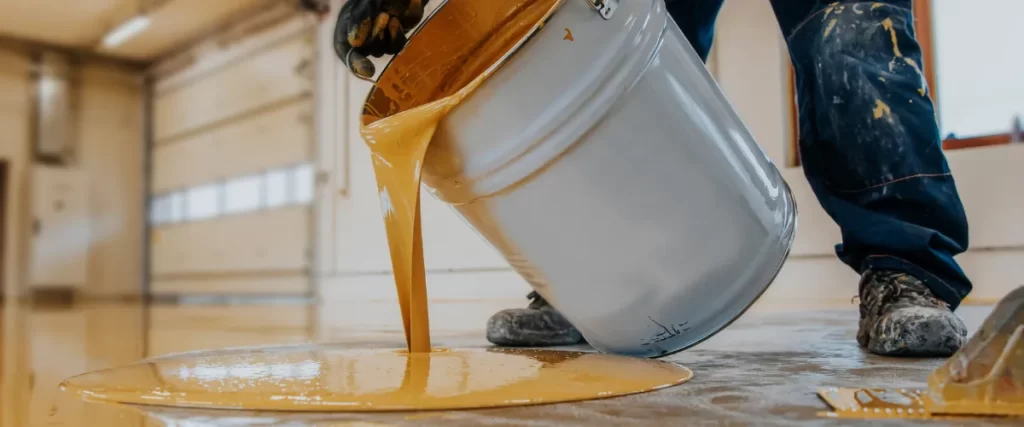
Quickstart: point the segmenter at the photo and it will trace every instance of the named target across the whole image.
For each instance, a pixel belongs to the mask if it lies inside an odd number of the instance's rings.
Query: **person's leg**
[[[923,62],[914,31],[911,0],[883,0],[870,2],[823,0],[771,0],[796,70],[800,121],[799,142],[804,171],[820,203],[842,230],[842,243],[835,248],[840,259],[863,275],[860,292],[862,321],[858,341],[874,353],[890,355],[949,355],[963,344],[966,332],[961,322],[951,313],[971,289],[971,283],[952,257],[966,250],[968,239],[967,219],[941,147],[934,108],[922,71]]]
[[[533,292],[527,297],[532,300],[528,308],[521,308],[504,310],[497,313],[489,319],[486,331],[487,339],[494,344],[506,346],[544,346],[577,344],[583,341],[582,335],[537,293]],[[712,45],[716,18],[725,0],[666,0],[667,10],[680,28],[702,60],[706,61]]]
[[[706,62],[713,43],[716,20],[725,0],[666,0],[667,10],[675,22],[679,27],[701,59]]]

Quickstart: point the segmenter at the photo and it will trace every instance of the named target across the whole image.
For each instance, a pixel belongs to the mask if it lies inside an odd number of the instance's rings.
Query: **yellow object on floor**
[[[827,416],[849,418],[919,418],[981,416],[1024,417],[1024,287],[1020,287],[1002,299],[968,343],[930,375],[927,390],[893,390],[838,388],[823,389],[817,394],[834,409]]]
[[[845,388],[827,388],[819,391],[819,395],[834,410],[824,415],[839,418],[919,418],[930,416],[924,405],[923,391],[902,389],[898,390]]]
[[[60,387],[92,402],[190,408],[308,412],[334,411],[361,412],[455,409],[519,406],[607,398],[656,390],[684,383],[692,377],[690,369],[668,362],[581,352],[511,349],[481,349],[435,350],[427,354],[389,349],[354,350],[342,345],[330,346],[304,346],[191,353],[148,360],[133,365],[90,373],[67,380]]]

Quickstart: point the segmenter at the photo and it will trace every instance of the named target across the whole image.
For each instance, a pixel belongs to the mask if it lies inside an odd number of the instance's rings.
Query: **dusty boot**
[[[486,332],[487,338],[491,343],[502,346],[517,346],[538,347],[568,345],[573,345],[582,342],[582,335],[574,326],[551,306],[536,292],[532,292],[527,296],[532,300],[527,309],[509,309],[498,312],[488,320]]]
[[[948,357],[958,350],[966,341],[966,327],[960,319],[918,279],[905,273],[889,271],[866,271],[860,285],[860,323],[857,338],[861,346],[876,354],[886,356],[925,357]]]

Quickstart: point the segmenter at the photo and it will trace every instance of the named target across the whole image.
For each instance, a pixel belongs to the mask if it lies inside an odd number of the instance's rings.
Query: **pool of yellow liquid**
[[[561,4],[561,0],[449,0],[389,67],[371,93],[364,111],[361,133],[369,147],[377,181],[407,345],[407,350],[354,350],[327,346],[199,353],[145,361],[135,365],[83,375],[66,381],[62,387],[89,400],[112,403],[254,410],[310,411],[381,411],[463,409],[564,402],[611,397],[651,391],[683,383],[692,377],[691,371],[673,363],[580,352],[507,349],[435,349],[431,347],[420,215],[420,182],[422,167],[433,135],[446,114],[473,93],[529,35],[540,28]]]
[[[459,409],[515,406],[606,398],[655,390],[679,384],[691,378],[691,370],[673,363],[582,352],[511,349],[438,349],[425,353],[383,349],[355,350],[339,346],[294,346],[251,350],[230,350],[186,354],[144,361],[134,365],[86,374],[66,380],[61,387],[94,402],[215,409],[360,412]]]

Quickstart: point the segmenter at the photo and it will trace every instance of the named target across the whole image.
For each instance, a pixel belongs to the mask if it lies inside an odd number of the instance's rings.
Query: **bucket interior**
[[[443,4],[424,22],[419,31],[411,36],[405,49],[395,57],[383,72],[365,102],[361,121],[364,126],[394,115],[452,95],[484,73],[494,70],[505,62],[543,26],[566,0],[449,0]]]

